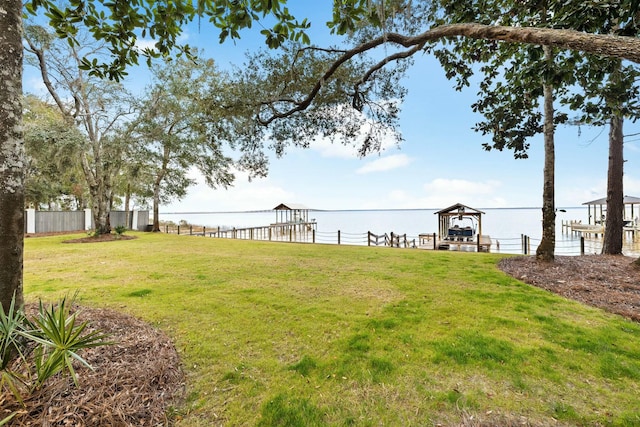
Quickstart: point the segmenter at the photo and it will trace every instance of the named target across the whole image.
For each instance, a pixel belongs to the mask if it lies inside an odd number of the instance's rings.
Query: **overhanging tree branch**
[[[262,125],[268,125],[276,120],[288,117],[309,107],[327,81],[331,79],[341,66],[353,58],[380,46],[389,43],[411,49],[407,51],[390,55],[370,68],[355,87],[357,92],[358,85],[366,81],[373,73],[392,61],[408,57],[423,49],[427,43],[450,37],[461,37],[550,46],[628,60],[640,64],[640,39],[632,37],[586,33],[573,30],[529,27],[516,27],[487,25],[472,23],[461,23],[435,27],[415,36],[408,36],[396,33],[388,33],[343,52],[329,67],[303,99],[293,102],[294,106],[288,110],[275,112],[268,117],[258,119]],[[274,102],[286,102],[282,98]]]

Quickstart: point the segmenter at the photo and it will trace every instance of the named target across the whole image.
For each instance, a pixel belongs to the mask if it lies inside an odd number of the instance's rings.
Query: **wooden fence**
[[[42,233],[91,230],[95,228],[92,214],[90,209],[86,209],[81,211],[38,211],[34,209],[27,209],[25,212],[25,233]],[[149,222],[149,211],[142,211],[134,210],[129,212],[129,223],[126,224],[126,211],[111,211],[109,216],[112,228],[117,226],[124,225],[129,229],[145,231]]]

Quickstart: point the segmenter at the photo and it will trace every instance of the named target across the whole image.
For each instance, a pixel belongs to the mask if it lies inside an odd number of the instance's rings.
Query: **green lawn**
[[[137,232],[135,240],[90,244],[61,244],[70,236],[25,239],[25,291],[28,300],[53,300],[78,289],[81,304],[114,308],[147,320],[171,335],[181,355],[187,375],[187,401],[179,408],[180,426],[239,425],[422,425],[459,423],[461,419],[518,420],[523,416],[534,424],[547,424],[557,420],[568,425],[640,425],[640,325],[560,297],[512,279],[495,268],[499,255],[397,249],[240,241]]]

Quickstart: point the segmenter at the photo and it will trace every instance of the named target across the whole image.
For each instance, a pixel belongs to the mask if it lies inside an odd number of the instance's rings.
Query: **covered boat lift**
[[[482,235],[482,216],[484,212],[470,207],[460,203],[457,203],[447,208],[434,213],[438,215],[438,242],[436,246],[438,249],[447,250],[453,248],[460,250],[475,247],[477,251],[490,252],[491,240],[489,236]],[[464,219],[470,219],[475,226],[463,227],[454,224],[455,221],[461,221]]]
[[[588,225],[602,225],[606,220],[606,206],[607,202],[606,197],[583,203],[588,207]],[[632,196],[624,196],[623,202],[624,210],[623,220],[628,223],[633,222],[634,227],[638,225],[637,217],[640,215],[640,198]]]
[[[588,206],[588,221],[586,225],[580,222],[572,221],[568,224],[572,232],[578,232],[584,235],[594,235],[596,238],[600,234],[604,235],[606,218],[607,214],[606,209],[607,202],[606,198],[596,199],[582,204]],[[623,219],[624,223],[623,232],[631,232],[635,237],[635,233],[640,230],[639,225],[638,215],[640,215],[640,198],[632,196],[624,196],[623,203]]]

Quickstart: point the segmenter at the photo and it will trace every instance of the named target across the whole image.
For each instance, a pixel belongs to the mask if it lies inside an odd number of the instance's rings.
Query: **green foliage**
[[[18,372],[11,369],[11,365],[17,358],[19,363],[26,362],[26,357],[25,352],[27,351],[24,338],[22,335],[26,321],[23,311],[15,307],[15,296],[12,300],[8,311],[0,310],[0,390],[7,388],[10,392],[14,394],[18,400],[23,401],[18,389],[21,382],[24,380]]]
[[[77,378],[72,363],[75,359],[88,368],[93,369],[78,353],[79,350],[103,345],[111,343],[105,341],[106,336],[99,331],[84,333],[88,322],[76,323],[77,313],[69,313],[66,297],[59,301],[57,305],[51,305],[48,309],[40,302],[38,315],[34,320],[32,329],[22,332],[23,336],[36,343],[34,359],[36,378],[33,384],[34,389],[41,387],[43,383],[56,374],[65,371],[70,375],[77,387],[78,385]]]
[[[128,66],[138,64],[141,55],[150,65],[153,58],[166,57],[175,51],[190,58],[194,58],[194,53],[190,47],[179,42],[184,26],[193,20],[208,19],[218,30],[221,43],[228,38],[240,38],[240,30],[251,27],[253,22],[267,16],[274,17],[274,26],[263,31],[268,47],[278,47],[287,39],[309,41],[304,31],[311,25],[305,20],[299,21],[289,13],[282,0],[221,1],[203,0],[179,0],[168,2],[159,2],[148,0],[129,2],[102,0],[70,0],[63,6],[52,0],[30,0],[25,3],[25,10],[31,14],[43,12],[58,37],[67,39],[70,45],[78,45],[79,28],[86,27],[96,40],[103,40],[110,49],[110,59],[106,61],[88,56],[82,59],[82,67],[93,75],[118,80],[124,78]],[[140,50],[136,42],[139,37],[149,37],[155,41],[154,47]]]
[[[58,303],[47,308],[40,302],[38,315],[33,321],[29,320],[21,309],[15,309],[14,299],[7,313],[0,311],[0,391],[8,390],[21,402],[25,389],[29,394],[38,389],[49,379],[62,372],[68,373],[78,387],[78,381],[72,363],[75,360],[91,369],[90,365],[78,354],[79,350],[109,344],[105,339],[107,337],[98,331],[86,332],[87,322],[76,323],[76,313],[70,313],[67,298],[63,297]],[[26,376],[20,373],[26,371]]]
[[[117,236],[121,236],[126,232],[127,228],[125,225],[119,225],[113,228]]]
[[[130,124],[129,131],[136,143],[130,144],[133,163],[139,168],[138,175],[147,177],[149,194],[153,197],[154,206],[159,209],[159,205],[184,196],[187,190],[195,181],[186,173],[193,167],[198,169],[212,188],[227,188],[235,179],[232,169],[236,162],[226,153],[233,144],[233,120],[225,121],[226,114],[218,101],[229,87],[226,77],[216,69],[213,60],[190,61],[184,58],[166,60],[162,65],[153,68],[154,82],[137,101],[137,115]],[[263,172],[258,168],[250,176],[264,176]]]
[[[28,206],[46,208],[53,204],[71,208],[78,206],[83,206],[82,201],[87,199],[86,189],[82,184],[83,177],[81,169],[79,152],[84,143],[85,139],[75,126],[70,126],[57,108],[33,96],[25,96],[24,121],[25,156],[27,160],[25,166],[25,201]],[[71,201],[76,201],[73,207]]]

